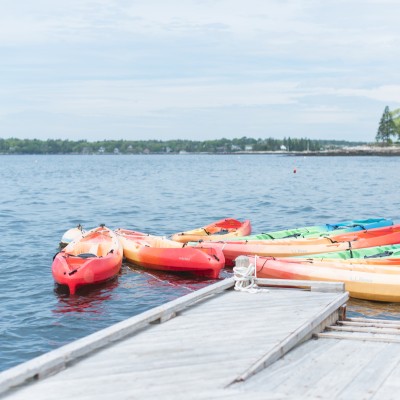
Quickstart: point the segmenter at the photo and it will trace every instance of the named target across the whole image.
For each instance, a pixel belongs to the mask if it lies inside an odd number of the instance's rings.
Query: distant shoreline
[[[274,151],[258,151],[238,152],[235,154],[277,154],[291,156],[400,156],[400,147],[371,147],[364,146],[360,147],[349,147],[338,149],[325,150],[317,151]]]
[[[128,154],[124,153],[61,153],[27,153],[23,154],[19,153],[0,153],[0,155],[7,156],[13,156],[30,155],[34,156],[51,155],[78,155],[108,156],[113,155],[117,156],[122,155],[150,155],[167,155],[171,156],[178,155],[270,155],[293,156],[374,156],[400,156],[400,147],[381,147],[359,146],[357,147],[346,147],[326,150],[312,151],[289,151],[285,150],[269,151],[260,151],[246,150],[231,152],[171,152],[167,153],[159,152],[137,153],[132,153]]]

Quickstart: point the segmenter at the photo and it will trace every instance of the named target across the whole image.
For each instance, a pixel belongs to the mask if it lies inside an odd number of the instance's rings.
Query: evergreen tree
[[[400,142],[400,108],[392,111],[391,110],[391,115],[396,126],[397,130],[398,139]]]
[[[378,131],[376,137],[376,141],[381,142],[385,144],[387,144],[391,142],[391,136],[397,136],[397,128],[394,122],[388,106],[386,106],[383,114],[380,121]]]

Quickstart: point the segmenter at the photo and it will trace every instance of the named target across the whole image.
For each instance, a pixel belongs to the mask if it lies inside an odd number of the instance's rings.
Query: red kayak
[[[122,246],[116,234],[111,230],[103,225],[87,232],[80,238],[71,242],[60,252],[56,254],[53,261],[52,268],[52,272],[55,282],[61,285],[67,285],[71,294],[75,294],[78,287],[103,282],[115,277],[119,272],[122,264],[123,250]]]
[[[214,249],[210,248],[200,249],[192,247],[186,247],[185,244],[157,236],[141,234],[137,232],[124,229],[119,229],[115,231],[119,237],[122,244],[125,258],[129,261],[144,268],[174,272],[187,272],[211,279],[217,279],[221,270],[224,266],[225,262],[224,255],[220,249]]]
[[[395,225],[389,226],[371,229],[350,232],[338,235],[329,235],[329,238],[334,241],[351,241],[361,239],[367,239],[374,238],[378,236],[388,235],[394,233],[400,232],[400,223]]]

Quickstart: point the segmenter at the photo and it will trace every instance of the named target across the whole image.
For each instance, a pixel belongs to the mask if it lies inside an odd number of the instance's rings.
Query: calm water
[[[400,198],[393,171],[399,170],[400,157],[294,157],[263,155],[240,156],[172,155],[168,156],[0,156],[0,230],[1,234],[0,261],[0,370],[6,369],[76,339],[209,284],[211,281],[154,272],[149,273],[124,264],[120,276],[114,281],[85,290],[72,297],[55,286],[51,274],[51,263],[62,234],[79,223],[88,229],[103,223],[112,228],[121,227],[163,235],[204,225],[224,217],[251,219],[254,232],[279,229],[359,218],[386,217],[400,223]],[[400,318],[400,306],[354,300],[348,305],[349,314],[388,318]]]

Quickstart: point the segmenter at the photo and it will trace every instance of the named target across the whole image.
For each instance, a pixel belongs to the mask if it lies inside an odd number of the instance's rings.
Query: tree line
[[[137,141],[125,140],[107,140],[90,142],[86,140],[75,141],[58,139],[41,140],[37,139],[20,139],[16,138],[0,139],[0,154],[155,154],[198,153],[216,153],[221,154],[248,151],[287,151],[291,152],[314,151],[337,148],[344,146],[366,144],[362,142],[332,141],[326,140],[313,140],[305,138],[290,138],[278,139],[270,138],[258,139],[243,137],[242,138],[199,141],[189,140],[141,140]]]
[[[200,141],[190,140],[139,140],[135,141],[129,140],[106,140],[90,142],[86,140],[75,141],[58,139],[41,140],[37,139],[0,138],[0,154],[150,154],[203,153],[214,153],[221,154],[248,151],[263,151],[274,152],[279,151],[296,152],[330,150],[340,148],[344,146],[353,146],[366,144],[366,142],[355,142],[332,140],[313,140],[306,138],[292,138],[288,137],[283,139],[265,138],[254,139],[245,136],[240,138],[230,139],[225,138],[213,140]],[[392,111],[386,106],[380,121],[377,134],[375,138],[377,143],[384,145],[391,145],[395,140],[400,141],[400,109]]]

